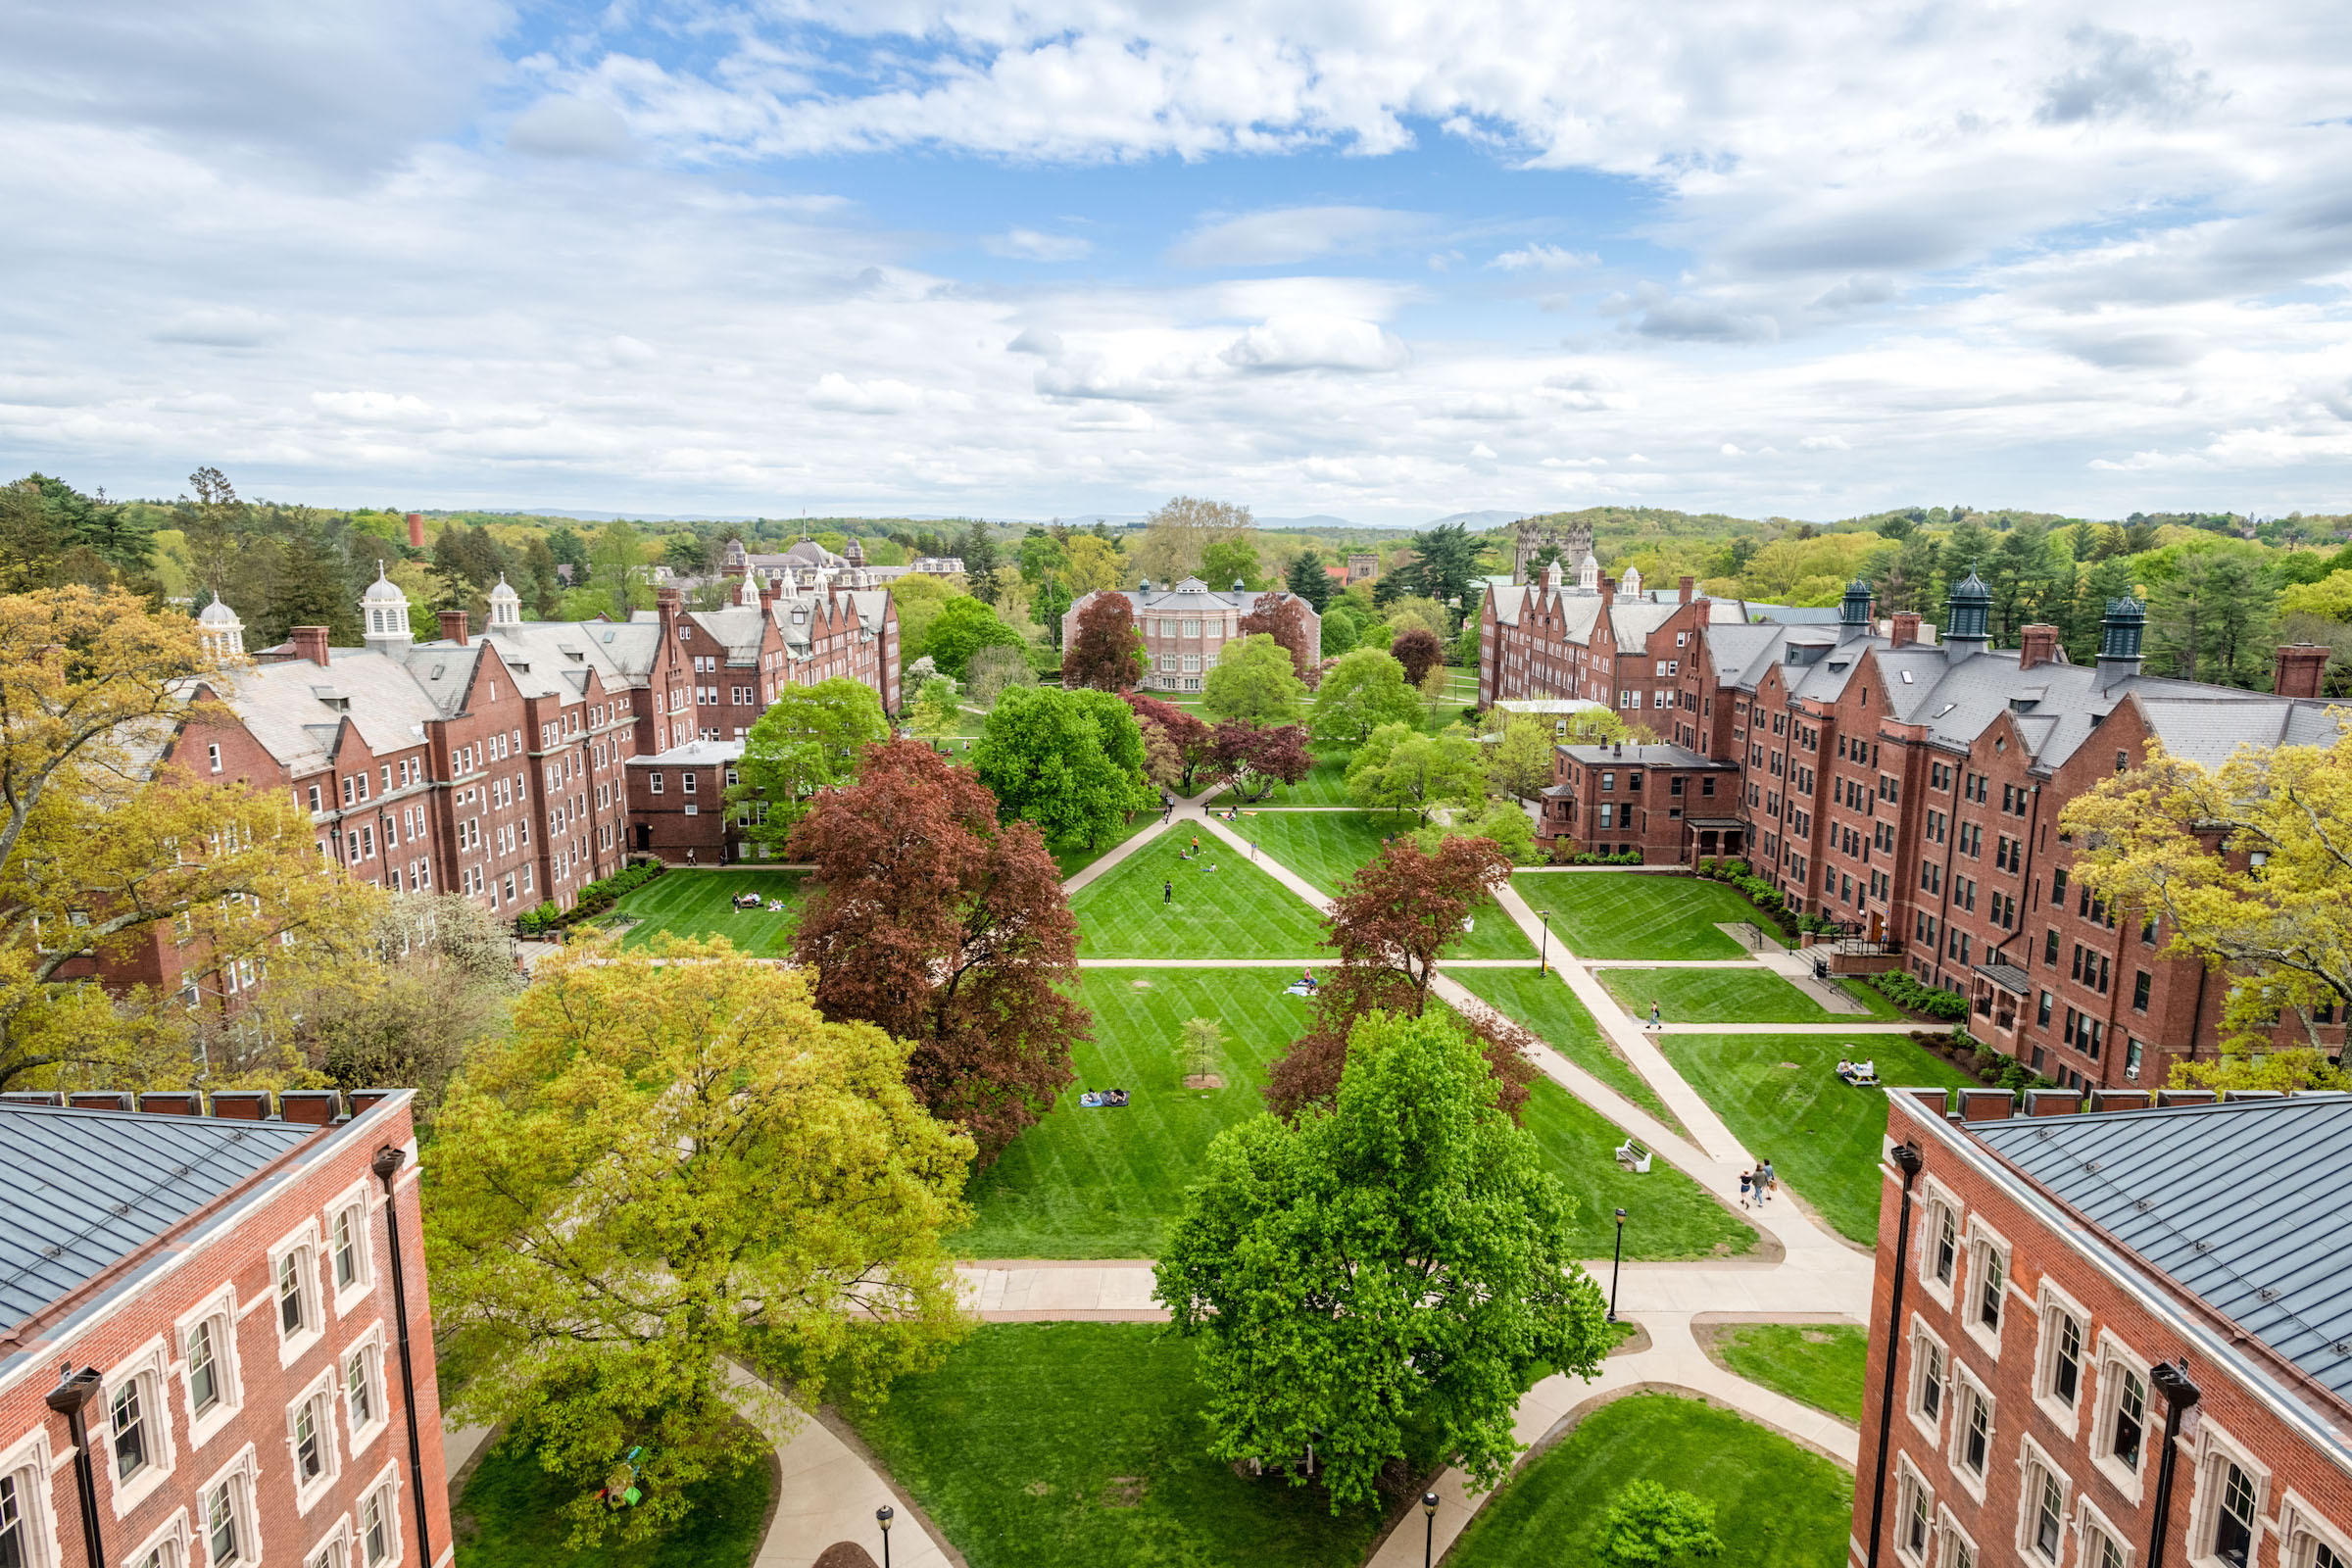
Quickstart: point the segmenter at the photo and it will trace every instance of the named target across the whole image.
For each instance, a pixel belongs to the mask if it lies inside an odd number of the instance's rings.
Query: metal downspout
[[[1889,1155],[1903,1176],[1886,1345],[1886,1373],[1884,1381],[1867,1562],[1870,1568],[1877,1568],[1883,1523],[1887,1458],[1901,1329],[1901,1316],[1906,1276],[1911,1210],[1909,1200],[1913,1182],[1924,1164],[1919,1152],[1906,1145],[1897,1145]]]

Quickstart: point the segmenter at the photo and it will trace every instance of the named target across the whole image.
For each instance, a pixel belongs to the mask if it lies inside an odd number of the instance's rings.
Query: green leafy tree
[[[1187,1080],[1204,1077],[1214,1073],[1222,1044],[1222,1030],[1217,1020],[1196,1017],[1186,1021],[1181,1030],[1176,1053],[1180,1075]]]
[[[327,546],[315,528],[300,527],[278,545],[276,569],[257,633],[270,644],[283,640],[293,625],[323,625],[328,627],[332,644],[350,647],[361,642],[362,632],[358,612],[358,596],[351,586],[341,553]]]
[[[955,682],[946,676],[934,674],[923,680],[910,707],[912,727],[918,735],[935,740],[954,735],[961,719],[960,706]]]
[[[960,1196],[974,1146],[922,1108],[904,1081],[910,1048],[869,1023],[826,1021],[810,999],[808,975],[735,954],[722,939],[691,944],[667,937],[649,950],[591,944],[544,959],[516,1007],[512,1039],[478,1055],[444,1102],[423,1205],[442,1364],[461,1373],[454,1408],[470,1421],[513,1424],[580,1494],[567,1510],[575,1539],[650,1537],[683,1518],[694,1481],[761,1459],[770,1437],[733,1419],[726,1362],[739,1362],[763,1376],[751,1393],[767,1427],[803,1419],[774,1384],[814,1404],[825,1388],[877,1398],[896,1375],[929,1365],[964,1331],[946,1236],[969,1217]],[[642,1447],[639,1507],[608,1514],[592,1493],[633,1447]]]
[[[2246,688],[2268,673],[2272,663],[2264,645],[2278,596],[2263,564],[2259,547],[2201,541],[2180,549],[2167,570],[2150,557],[2148,621],[2152,650],[2180,677]]]
[[[1052,648],[1058,655],[1062,648],[1064,634],[1063,619],[1073,601],[1070,591],[1059,574],[1049,574],[1037,590],[1033,611],[1047,634]]]
[[[1211,588],[1221,591],[1230,589],[1238,582],[1244,590],[1256,591],[1265,587],[1259,555],[1252,541],[1245,536],[1210,543],[1202,552],[1201,575]]]
[[[1414,690],[1407,684],[1402,666],[1384,650],[1359,649],[1339,658],[1326,673],[1316,693],[1308,730],[1317,741],[1341,747],[1356,747],[1382,725],[1395,723],[1417,724],[1421,709]]]
[[[1212,1456],[1287,1467],[1298,1485],[1311,1444],[1334,1509],[1376,1506],[1379,1470],[1423,1432],[1484,1487],[1499,1482],[1519,1449],[1512,1423],[1521,1391],[1545,1369],[1592,1377],[1607,1342],[1601,1294],[1578,1264],[1570,1228],[1576,1202],[1544,1168],[1535,1140],[1497,1107],[1494,1081],[1481,1050],[1447,1019],[1374,1013],[1354,1028],[1333,1111],[1285,1122],[1265,1114],[1220,1134],[1154,1272],[1177,1333],[1200,1339]]]
[[[997,798],[1002,821],[1032,821],[1049,843],[1098,845],[1112,826],[1157,799],[1145,776],[1146,756],[1140,727],[1129,706],[1112,694],[1050,688],[1015,688],[1005,691],[984,724],[971,760],[978,778]]]
[[[1616,1494],[1602,1524],[1595,1556],[1603,1568],[1685,1568],[1719,1556],[1726,1547],[1714,1531],[1715,1506],[1687,1492],[1668,1489],[1653,1480],[1633,1480]]]
[[[974,598],[984,605],[993,606],[997,601],[999,588],[995,572],[1003,563],[1002,555],[984,521],[974,520],[957,541],[955,553],[961,559],[966,581]]]
[[[547,535],[545,543],[557,564],[571,566],[573,586],[584,585],[592,569],[588,547],[575,530],[562,525]]]
[[[643,547],[636,530],[626,521],[615,519],[597,532],[591,547],[591,570],[594,583],[605,591],[613,618],[625,619],[632,609],[651,606],[652,596]]]
[[[982,647],[1025,648],[1025,643],[1018,633],[1003,623],[989,605],[974,597],[959,597],[948,600],[929,627],[925,650],[942,672],[959,680],[965,678],[972,656]]]
[[[554,617],[561,595],[561,584],[557,569],[558,563],[545,537],[534,535],[525,545],[520,559],[523,580],[515,584],[534,619],[549,619]]]
[[[1043,529],[1032,528],[1015,550],[1014,557],[1024,581],[1034,585],[1042,584],[1049,576],[1066,571],[1069,564],[1068,549],[1060,539]]]
[[[1292,559],[1285,577],[1285,587],[1321,614],[1332,598],[1332,580],[1326,571],[1320,553],[1310,546]]]
[[[1450,837],[1472,837],[1489,841],[1515,865],[1539,864],[1544,857],[1535,844],[1533,825],[1524,808],[1513,801],[1492,801],[1483,812],[1457,811],[1449,822],[1422,827],[1414,834],[1414,841],[1428,854],[1436,854],[1444,839]]]
[[[1550,724],[1530,715],[1511,715],[1502,728],[1500,737],[1487,750],[1488,777],[1496,790],[1519,799],[1533,799],[1553,782],[1555,740]]]
[[[1359,641],[1361,623],[1351,609],[1336,604],[1323,612],[1321,626],[1321,651],[1325,658],[1336,659],[1355,650]]]
[[[1211,718],[1246,723],[1259,727],[1286,724],[1298,714],[1306,690],[1295,670],[1293,655],[1272,636],[1260,633],[1229,641],[1203,682],[1200,710]]]
[[[1025,650],[1002,645],[991,645],[980,649],[971,656],[967,665],[967,691],[972,704],[984,710],[992,709],[1005,690],[1013,686],[1035,687],[1039,680]]]
[[[1423,595],[1449,609],[1458,604],[1464,611],[1475,606],[1481,542],[1469,534],[1466,523],[1456,522],[1436,527],[1411,536],[1412,560],[1402,575],[1408,580],[1398,584],[1401,591]],[[1443,635],[1450,633],[1451,620],[1433,628]]]
[[[1412,809],[1425,824],[1433,808],[1451,802],[1480,800],[1484,794],[1485,776],[1477,744],[1456,729],[1434,737],[1413,724],[1392,723],[1375,730],[1351,759],[1346,778],[1350,799],[1366,808]]]
[[[740,782],[726,790],[727,808],[738,817],[736,836],[780,851],[818,792],[854,779],[865,747],[888,740],[892,732],[877,696],[863,682],[837,676],[809,687],[787,686],[752,726],[737,770]]]

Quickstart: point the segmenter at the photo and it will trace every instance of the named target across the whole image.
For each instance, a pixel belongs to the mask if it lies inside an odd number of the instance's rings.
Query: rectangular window
[[[298,1488],[314,1483],[325,1473],[325,1457],[318,1400],[314,1398],[303,1403],[296,1414],[294,1432],[295,1468]]]
[[[1918,1361],[1917,1411],[1930,1425],[1938,1421],[1943,1394],[1945,1373],[1943,1348],[1932,1342],[1922,1341],[1919,1347]]]
[[[353,1208],[346,1208],[337,1214],[333,1223],[332,1256],[335,1284],[338,1291],[347,1289],[360,1281],[359,1244],[357,1234],[357,1211]]]
[[[1965,1470],[1981,1478],[1984,1475],[1989,1456],[1992,1411],[1989,1399],[1982,1392],[1970,1390],[1957,1457]]]
[[[198,1417],[206,1414],[220,1403],[221,1397],[220,1371],[218,1361],[214,1323],[208,1319],[190,1331],[187,1341],[187,1375],[191,1408]]]
[[[2057,1563],[2062,1539],[2065,1499],[2056,1478],[2045,1470],[2035,1469],[2035,1488],[2032,1494],[2034,1513],[2030,1537],[2034,1550],[2047,1562]]]
[[[2132,1000],[2133,1010],[2145,1011],[2148,1007],[2151,996],[2152,984],[2152,977],[2146,970],[2135,971]]]
[[[1938,1204],[1939,1222],[1935,1234],[1932,1267],[1933,1276],[1938,1283],[1949,1286],[1953,1281],[1958,1250],[1958,1231],[1956,1215],[1950,1208]]]
[[[205,1499],[204,1510],[208,1544],[214,1568],[224,1568],[241,1560],[241,1542],[235,1497],[232,1491],[232,1483],[224,1482],[212,1490]]]
[[[2255,1487],[2248,1475],[2233,1462],[2224,1461],[2220,1505],[2217,1509],[2212,1556],[2231,1568],[2248,1568],[2257,1537]]]
[[[2146,1396],[2145,1385],[2135,1370],[2116,1364],[2113,1368],[2115,1398],[2109,1446],[2110,1454],[2128,1469],[2137,1471],[2140,1461],[2145,1433]]]
[[[649,773],[650,783],[650,793],[661,796],[664,791],[664,784],[662,772],[656,770]]]
[[[389,1560],[391,1555],[391,1535],[390,1506],[387,1488],[371,1494],[363,1506],[361,1525],[363,1551],[368,1568],[373,1568]]]
[[[277,1289],[282,1333],[289,1336],[300,1332],[306,1327],[308,1306],[305,1298],[302,1273],[307,1254],[306,1250],[297,1248],[286,1254],[280,1262]]]
[[[364,1348],[353,1355],[346,1370],[346,1381],[350,1425],[356,1434],[373,1425],[376,1418],[370,1348]]]
[[[110,1411],[117,1477],[119,1481],[127,1479],[146,1467],[149,1461],[149,1448],[140,1380],[134,1377],[115,1393]]]
[[[2045,1391],[2049,1396],[2068,1406],[2074,1405],[2080,1392],[2082,1328],[2075,1317],[2062,1309],[2052,1308],[2050,1328],[2052,1337],[2051,1358]]]
[[[1989,1332],[1997,1333],[2001,1320],[2005,1283],[2005,1257],[1988,1246],[1983,1248],[1981,1265],[1978,1270],[1979,1281],[1976,1319],[1978,1325]]]

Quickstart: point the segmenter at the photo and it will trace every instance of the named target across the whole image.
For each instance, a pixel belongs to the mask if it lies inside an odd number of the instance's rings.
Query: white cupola
[[[213,601],[197,617],[207,658],[217,664],[242,661],[245,656],[242,621],[223,602],[216,588]]]
[[[393,655],[404,654],[413,642],[409,616],[410,608],[403,592],[387,578],[379,560],[379,577],[364,593],[361,608],[364,646],[373,651]]]
[[[520,626],[522,619],[519,594],[507,581],[503,572],[498,583],[487,595],[489,612],[488,631]]]
[[[1596,557],[1588,553],[1583,558],[1579,565],[1578,586],[1581,591],[1594,593],[1598,592],[1599,570]]]
[[[1620,585],[1620,596],[1631,598],[1639,597],[1642,591],[1642,578],[1638,568],[1629,565],[1622,577]]]

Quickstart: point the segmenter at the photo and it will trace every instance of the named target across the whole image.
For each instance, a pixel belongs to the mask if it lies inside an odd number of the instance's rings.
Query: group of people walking
[[[1768,1156],[1750,1170],[1742,1170],[1740,1177],[1740,1200],[1741,1208],[1746,1209],[1753,1205],[1759,1207],[1768,1200],[1777,1186],[1777,1173]]]

